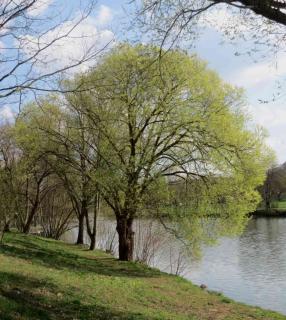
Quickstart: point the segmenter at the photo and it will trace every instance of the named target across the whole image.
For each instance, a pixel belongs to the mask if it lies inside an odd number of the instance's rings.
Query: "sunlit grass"
[[[26,320],[45,319],[49,320],[74,319],[139,319],[143,320],[168,319],[226,319],[230,320],[237,319],[286,319],[286,316],[256,308],[236,303],[220,294],[207,292],[179,277],[169,275],[137,263],[120,262],[114,258],[100,251],[90,252],[84,248],[34,236],[28,236],[12,233],[6,235],[4,245],[0,247],[0,320]]]

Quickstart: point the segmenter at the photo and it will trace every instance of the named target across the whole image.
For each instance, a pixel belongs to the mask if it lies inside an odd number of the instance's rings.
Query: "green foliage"
[[[130,221],[138,217],[149,217],[161,219],[175,235],[187,240],[195,253],[201,242],[211,242],[220,236],[236,234],[242,230],[247,220],[247,214],[255,209],[260,199],[255,189],[264,182],[265,172],[272,160],[272,153],[264,144],[265,133],[260,129],[250,130],[247,116],[244,111],[244,96],[242,91],[223,82],[215,72],[209,70],[205,62],[180,50],[172,50],[158,59],[159,48],[153,46],[121,44],[113,49],[90,71],[65,84],[67,88],[76,86],[82,90],[60,96],[52,95],[40,100],[38,105],[32,103],[24,108],[17,120],[14,131],[16,143],[22,154],[18,167],[22,181],[34,179],[35,183],[27,189],[35,191],[44,177],[52,173],[61,179],[78,215],[91,204],[95,192],[99,192],[101,196],[113,210],[116,216]]]
[[[245,102],[242,90],[233,87],[223,82],[216,73],[207,68],[206,63],[179,50],[173,50],[165,54],[158,60],[158,48],[151,46],[122,44],[113,49],[89,74],[77,79],[87,90],[72,96],[72,99],[89,120],[89,130],[100,133],[101,139],[99,151],[104,163],[96,172],[94,176],[110,206],[119,214],[131,217],[146,215],[168,218],[171,226],[175,231],[190,239],[190,244],[196,239],[203,241],[210,241],[221,235],[240,233],[247,220],[246,214],[255,209],[260,199],[255,189],[264,182],[265,172],[273,157],[271,152],[264,143],[264,132],[258,129],[249,130],[248,117],[243,108]],[[186,190],[177,192],[172,184],[186,182]]]
[[[10,124],[6,124],[1,126],[0,131],[0,241],[2,241],[5,229],[9,228],[9,224],[13,219],[17,210],[18,205],[19,201],[19,184],[21,180],[19,173],[19,169],[17,165],[17,161],[19,156],[19,153],[15,145],[15,141],[13,133],[13,128]]]

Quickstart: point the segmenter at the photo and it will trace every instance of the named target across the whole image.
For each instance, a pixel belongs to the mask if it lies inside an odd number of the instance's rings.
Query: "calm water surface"
[[[286,314],[286,219],[280,218],[258,218],[250,221],[248,226],[245,231],[241,236],[234,238],[222,238],[217,246],[208,247],[204,247],[201,261],[191,261],[185,257],[180,263],[182,270],[182,275],[197,284],[206,284],[210,290],[218,291],[235,300],[273,310]],[[155,233],[155,245],[152,257],[148,262],[151,266],[155,266],[164,271],[175,273],[176,271],[177,259],[181,250],[181,243],[172,242],[166,237],[161,227],[157,225],[152,225],[154,235]],[[102,248],[113,239],[115,225],[113,221],[106,220],[100,223],[99,228],[103,230],[99,235],[98,244]],[[76,229],[65,236],[64,240],[69,241],[74,241],[76,237]],[[136,226],[135,230],[137,235],[145,229],[141,224],[141,229]],[[104,228],[100,227],[104,224]]]
[[[227,296],[239,301],[249,304],[259,306],[286,314],[286,219],[280,218],[260,218],[251,220],[245,232],[239,237],[232,239],[227,238],[221,239],[220,244],[215,247],[208,247],[203,249],[203,256],[201,261],[196,263],[191,264],[186,276],[189,279],[198,284],[205,283],[210,289],[222,292]]]

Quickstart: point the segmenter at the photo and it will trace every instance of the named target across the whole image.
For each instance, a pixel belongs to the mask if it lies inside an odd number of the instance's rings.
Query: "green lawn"
[[[272,208],[275,209],[285,209],[286,211],[286,201],[284,200],[282,201],[273,201],[271,205]]]
[[[272,201],[271,204],[271,211],[273,211],[275,213],[279,212],[283,213],[286,212],[286,200],[281,200],[283,201]],[[258,206],[257,211],[258,212],[267,212],[264,203],[262,203]]]
[[[112,257],[100,251],[90,252],[85,249],[48,239],[11,233],[5,236],[5,245],[0,247],[0,320],[15,319],[19,320],[50,319],[56,320],[99,319],[136,319],[144,320],[167,319],[206,319],[210,320],[223,319],[252,319],[286,319],[286,316],[233,302],[229,299],[221,295],[204,291],[188,281],[178,277],[165,274],[137,263],[120,262]]]

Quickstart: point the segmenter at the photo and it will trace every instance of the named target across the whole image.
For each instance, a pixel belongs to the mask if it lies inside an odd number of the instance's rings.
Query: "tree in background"
[[[286,189],[286,175],[285,164],[284,164],[280,166],[275,166],[267,170],[266,178],[264,184],[259,188],[265,207],[266,211],[270,211],[271,210],[273,201],[281,201],[284,194],[285,197]]]
[[[10,227],[11,221],[13,221],[17,212],[18,202],[19,198],[17,193],[18,189],[19,178],[18,173],[17,162],[20,156],[20,153],[16,146],[13,134],[12,133],[13,129],[11,125],[7,124],[1,124],[0,133],[0,243],[3,240],[4,232],[8,231]]]
[[[37,218],[39,224],[42,228],[42,233],[45,237],[49,237],[57,240],[66,232],[77,225],[72,221],[76,218],[74,209],[70,198],[61,180],[55,175],[49,177],[47,183],[49,186],[49,190],[47,194],[41,203],[38,213]]]
[[[157,210],[156,217],[164,216],[174,220],[189,221],[189,232],[193,233],[198,222],[194,217],[216,217],[227,222],[219,230],[218,234],[229,234],[234,230],[240,230],[246,220],[245,215],[254,208],[259,200],[258,193],[253,190],[263,182],[265,171],[270,158],[259,132],[253,132],[246,129],[247,120],[240,108],[243,102],[241,91],[223,83],[215,73],[207,69],[205,63],[180,51],[171,51],[158,62],[159,49],[151,46],[136,46],[122,45],[117,47],[100,62],[89,75],[84,76],[80,79],[89,89],[79,94],[75,93],[75,98],[89,119],[89,130],[100,134],[101,138],[99,153],[103,163],[95,174],[101,195],[112,209],[116,217],[119,240],[119,259],[124,260],[133,260],[134,237],[133,220],[145,214],[149,194],[150,206],[158,208],[165,203],[165,211]],[[190,183],[190,198],[192,198],[190,210],[166,210],[172,206],[174,199],[166,178],[183,179]],[[101,86],[90,90],[91,83],[98,83],[100,78]]]
[[[96,157],[94,138],[88,131],[85,118],[87,117],[78,109],[73,106],[71,99],[68,104],[66,100],[53,95],[42,99],[36,104],[28,105],[23,109],[18,118],[16,124],[18,140],[23,145],[29,150],[28,154],[34,154],[34,160],[46,161],[49,172],[57,176],[69,197],[78,220],[78,231],[77,244],[84,244],[84,238],[85,224],[91,243],[91,249],[95,248],[96,226],[96,219],[98,208],[98,197],[95,185],[92,180]],[[94,215],[92,221],[89,221],[89,211],[93,207]]]

